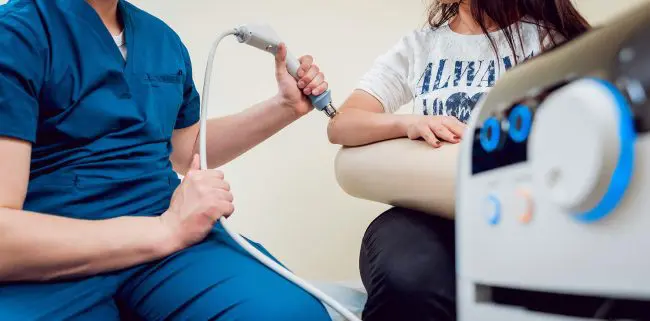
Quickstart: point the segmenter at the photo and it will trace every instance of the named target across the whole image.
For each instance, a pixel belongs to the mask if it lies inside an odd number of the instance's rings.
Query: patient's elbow
[[[329,141],[332,144],[342,145],[341,134],[341,130],[337,124],[336,123],[335,119],[331,119],[329,122],[327,129],[327,133]],[[335,116],[338,117],[340,116]]]

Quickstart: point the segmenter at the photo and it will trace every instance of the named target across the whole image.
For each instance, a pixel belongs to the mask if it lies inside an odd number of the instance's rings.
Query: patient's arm
[[[88,275],[129,267],[163,257],[174,250],[167,231],[157,218],[127,217],[99,221],[79,220],[38,213],[22,211],[28,183],[31,153],[31,144],[22,141],[0,137],[0,197],[0,282],[25,281],[39,281]]]
[[[362,90],[356,90],[344,103],[338,115],[331,120],[328,129],[328,135],[331,143],[347,146],[359,146],[396,138],[407,137],[414,140],[423,139],[432,146],[436,148],[442,146],[442,142],[459,143],[466,126],[456,118],[452,116],[401,115],[389,113],[385,113],[382,105],[376,98]]]
[[[331,143],[347,146],[358,146],[395,138],[406,137],[408,126],[417,120],[420,116],[408,115],[398,115],[390,113],[385,113],[382,105],[379,100],[363,90],[355,90],[339,109],[340,113],[330,121],[328,128],[328,136]]]

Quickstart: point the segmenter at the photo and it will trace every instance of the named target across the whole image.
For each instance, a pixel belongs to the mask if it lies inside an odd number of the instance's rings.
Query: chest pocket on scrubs
[[[173,72],[158,72],[154,73],[148,72],[143,75],[143,82],[147,85],[150,96],[150,100],[153,104],[154,114],[158,116],[157,120],[160,122],[164,138],[170,138],[172,134],[177,116],[183,101],[185,74],[183,69],[179,68]]]

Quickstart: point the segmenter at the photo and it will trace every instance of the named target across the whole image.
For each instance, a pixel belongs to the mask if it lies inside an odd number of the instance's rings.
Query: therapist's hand
[[[203,240],[210,231],[217,220],[223,216],[228,217],[234,212],[233,199],[229,185],[224,179],[224,174],[216,170],[200,170],[198,155],[194,155],[191,167],[181,183],[173,194],[169,209],[160,216],[160,220],[165,228],[169,233],[173,248],[179,250],[190,246]]]
[[[313,108],[310,101],[305,95],[318,95],[324,92],[328,89],[328,84],[325,80],[324,74],[320,70],[318,66],[314,63],[314,59],[309,55],[298,58],[300,62],[300,66],[297,72],[299,79],[297,82],[287,71],[286,62],[286,56],[287,50],[285,44],[280,44],[276,56],[276,79],[278,83],[279,89],[278,97],[283,107],[289,108],[296,112],[297,116],[302,116],[310,112]]]

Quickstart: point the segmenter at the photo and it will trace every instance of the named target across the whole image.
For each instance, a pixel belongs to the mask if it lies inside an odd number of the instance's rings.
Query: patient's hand
[[[416,140],[422,138],[428,143],[436,148],[442,146],[442,141],[457,144],[462,138],[466,125],[453,116],[419,116],[407,127],[407,135],[409,139]]]

